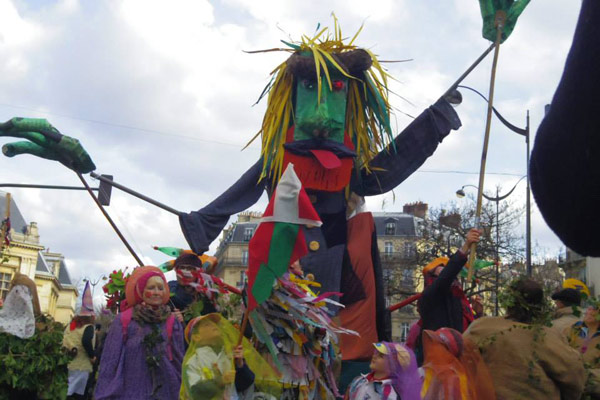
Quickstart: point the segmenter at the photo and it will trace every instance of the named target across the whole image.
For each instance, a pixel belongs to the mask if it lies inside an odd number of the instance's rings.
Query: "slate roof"
[[[250,241],[246,234],[246,229],[252,229],[252,235],[258,226],[258,222],[243,222],[241,223],[237,223],[233,226],[233,230],[228,236],[225,241],[229,243],[233,242],[242,243],[246,243]]]
[[[416,223],[414,215],[399,212],[395,213],[375,212],[373,214],[376,231],[378,236],[416,236]],[[393,223],[395,227],[395,233],[392,235],[386,235],[386,225],[389,223]]]
[[[21,233],[25,233],[28,225],[20,211],[15,201],[14,197],[11,197],[10,216],[11,226],[14,231]],[[0,219],[4,220],[6,213],[6,192],[0,191]]]

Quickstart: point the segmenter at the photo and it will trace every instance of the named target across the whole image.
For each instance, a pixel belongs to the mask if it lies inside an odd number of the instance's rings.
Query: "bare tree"
[[[451,256],[463,243],[467,232],[476,225],[476,205],[474,197],[470,196],[460,201],[453,201],[436,208],[430,209],[428,218],[418,220],[417,236],[414,240],[414,251],[411,257],[398,260],[394,263],[383,263],[384,277],[386,281],[386,295],[395,302],[417,293],[422,287],[422,278],[421,269],[433,259],[443,256]],[[507,199],[499,202],[484,201],[479,225],[484,231],[480,242],[477,247],[477,259],[492,261],[499,261],[499,269],[492,266],[477,271],[474,281],[469,283],[461,277],[467,296],[480,295],[483,299],[484,305],[489,311],[495,308],[497,288],[502,287],[506,281],[512,278],[513,274],[508,272],[515,265],[522,262],[525,258],[524,236],[517,231],[524,214],[524,208]],[[406,279],[410,276],[412,280]]]

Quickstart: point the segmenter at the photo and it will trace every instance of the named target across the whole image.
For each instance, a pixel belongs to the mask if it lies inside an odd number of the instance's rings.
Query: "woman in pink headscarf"
[[[106,339],[99,369],[99,375],[95,393],[95,399],[178,399],[181,382],[181,366],[184,354],[183,327],[176,319],[167,305],[170,296],[167,282],[162,272],[157,267],[148,266],[137,268],[127,282],[126,291],[127,308],[119,314],[112,324]]]

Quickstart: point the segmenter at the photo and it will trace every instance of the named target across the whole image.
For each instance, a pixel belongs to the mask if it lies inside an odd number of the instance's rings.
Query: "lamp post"
[[[513,193],[519,183],[529,175],[525,175],[519,179],[511,189],[506,194],[502,195],[499,194],[499,187],[496,188],[496,195],[494,198],[483,193],[483,197],[489,201],[492,201],[496,203],[496,233],[495,256],[496,260],[495,271],[495,315],[498,316],[499,312],[498,294],[499,290],[499,243],[500,239],[499,222],[499,202],[505,199]],[[456,192],[457,197],[461,198],[465,197],[464,188],[469,187],[479,189],[476,185],[464,185],[458,190]],[[528,267],[528,274],[530,277],[530,270]]]
[[[510,130],[520,135],[525,137],[526,147],[526,168],[527,174],[526,213],[526,260],[527,276],[532,276],[531,243],[531,202],[530,179],[530,170],[529,166],[530,162],[530,121],[529,110],[527,110],[526,117],[526,124],[525,128],[520,128],[510,123],[499,113],[495,107],[492,107],[493,112],[500,121]],[[461,88],[467,89],[477,94],[487,102],[489,101],[482,93],[468,86],[458,85]]]

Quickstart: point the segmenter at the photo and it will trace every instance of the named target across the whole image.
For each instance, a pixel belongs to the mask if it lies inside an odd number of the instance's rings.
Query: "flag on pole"
[[[322,223],[319,217],[294,170],[293,164],[289,163],[272,196],[259,225],[249,244],[248,291],[248,313],[254,309],[271,295],[274,282],[286,272],[291,264],[298,260],[308,252],[303,231],[300,225],[320,226]]]

